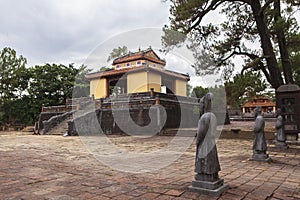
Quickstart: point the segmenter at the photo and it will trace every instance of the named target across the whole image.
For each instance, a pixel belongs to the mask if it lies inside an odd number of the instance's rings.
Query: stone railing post
[[[159,105],[160,103],[160,99],[158,95],[155,97],[155,105]]]
[[[151,88],[150,91],[150,97],[154,97],[154,88]]]

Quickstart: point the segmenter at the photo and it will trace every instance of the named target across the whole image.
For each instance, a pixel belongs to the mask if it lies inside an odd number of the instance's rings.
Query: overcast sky
[[[92,68],[99,67],[107,65],[106,60],[111,50],[118,46],[126,45],[131,51],[135,51],[140,47],[144,49],[150,46],[157,51],[160,47],[161,31],[163,26],[169,23],[169,3],[164,3],[160,0],[42,0],[0,0],[0,48],[9,47],[14,49],[20,54],[27,58],[28,66],[39,65],[47,63],[67,64],[74,63],[78,66],[82,64],[85,64]],[[185,53],[176,53],[170,56],[162,56],[167,62],[168,68],[182,73],[188,73],[193,77],[194,71],[190,66],[193,62],[191,54],[187,55],[186,51],[182,51]],[[191,78],[191,84],[196,85],[200,83],[202,78]]]
[[[84,59],[99,45],[106,40],[117,34],[135,29],[151,27],[161,28],[164,24],[168,23],[169,5],[158,0],[122,0],[118,1],[114,0],[23,0],[0,0],[0,22],[1,26],[0,39],[0,43],[1,49],[6,46],[14,48],[18,53],[26,57],[29,65],[42,64],[47,62],[52,63],[82,63]]]
[[[160,48],[161,29],[165,24],[169,24],[169,3],[164,3],[160,0],[0,0],[0,48],[10,47],[14,49],[20,54],[27,58],[28,66],[50,63],[65,64],[74,63],[78,66],[84,63],[100,67],[107,64],[106,61],[110,51],[115,47],[125,45],[132,51],[136,50],[140,47],[144,49],[151,46],[156,50]],[[195,74],[192,68],[188,68],[193,62],[192,56],[185,51],[174,53],[178,56],[170,56],[162,57],[166,59],[168,67],[183,73],[188,73],[192,76]],[[191,77],[191,83],[194,85],[199,85],[199,77]],[[209,18],[215,22],[223,20],[214,16]],[[205,77],[211,84],[210,77]]]

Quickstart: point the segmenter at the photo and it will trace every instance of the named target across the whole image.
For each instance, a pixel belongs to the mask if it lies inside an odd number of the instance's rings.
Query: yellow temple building
[[[252,100],[252,101],[245,102],[242,106],[242,109],[243,113],[253,113],[256,107],[259,106],[262,108],[262,112],[265,113],[275,113],[276,111],[276,103],[273,101],[268,97],[260,96],[262,97],[254,97]]]
[[[90,96],[94,95],[95,99],[103,98],[107,98],[115,94],[120,95],[124,94],[148,92],[153,89],[156,92],[170,94],[174,94],[180,96],[186,96],[187,92],[187,83],[190,79],[189,75],[175,72],[165,69],[166,61],[162,59],[150,48],[142,51],[140,50],[136,52],[128,54],[118,58],[113,61],[113,69],[109,71],[103,71],[87,74],[86,77],[90,82]]]

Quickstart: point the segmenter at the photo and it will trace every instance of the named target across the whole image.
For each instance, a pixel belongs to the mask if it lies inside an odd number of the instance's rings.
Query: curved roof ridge
[[[127,54],[119,57],[113,60],[113,65],[121,63],[128,62],[136,60],[143,59],[147,60],[160,64],[165,65],[166,63],[166,61],[165,60],[160,58],[151,47],[150,47],[146,49],[141,51],[140,49],[136,52],[130,52]],[[149,56],[148,52],[152,52],[153,53],[155,57]]]

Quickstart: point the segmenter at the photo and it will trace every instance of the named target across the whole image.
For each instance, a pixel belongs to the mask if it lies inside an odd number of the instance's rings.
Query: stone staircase
[[[64,135],[67,131],[68,133],[68,120],[69,122],[72,118],[72,116],[70,116],[61,122],[56,126],[48,132],[47,131],[46,135]]]
[[[94,102],[93,102],[89,101],[91,102],[87,102],[78,110],[74,111],[66,112],[62,114],[51,117],[50,119],[44,122],[43,121],[44,128],[42,131],[43,134],[48,135],[69,135],[67,134],[71,131],[68,130],[69,128],[68,122],[74,120],[72,119],[77,118],[83,116],[87,113],[94,112],[95,110],[95,106]]]

